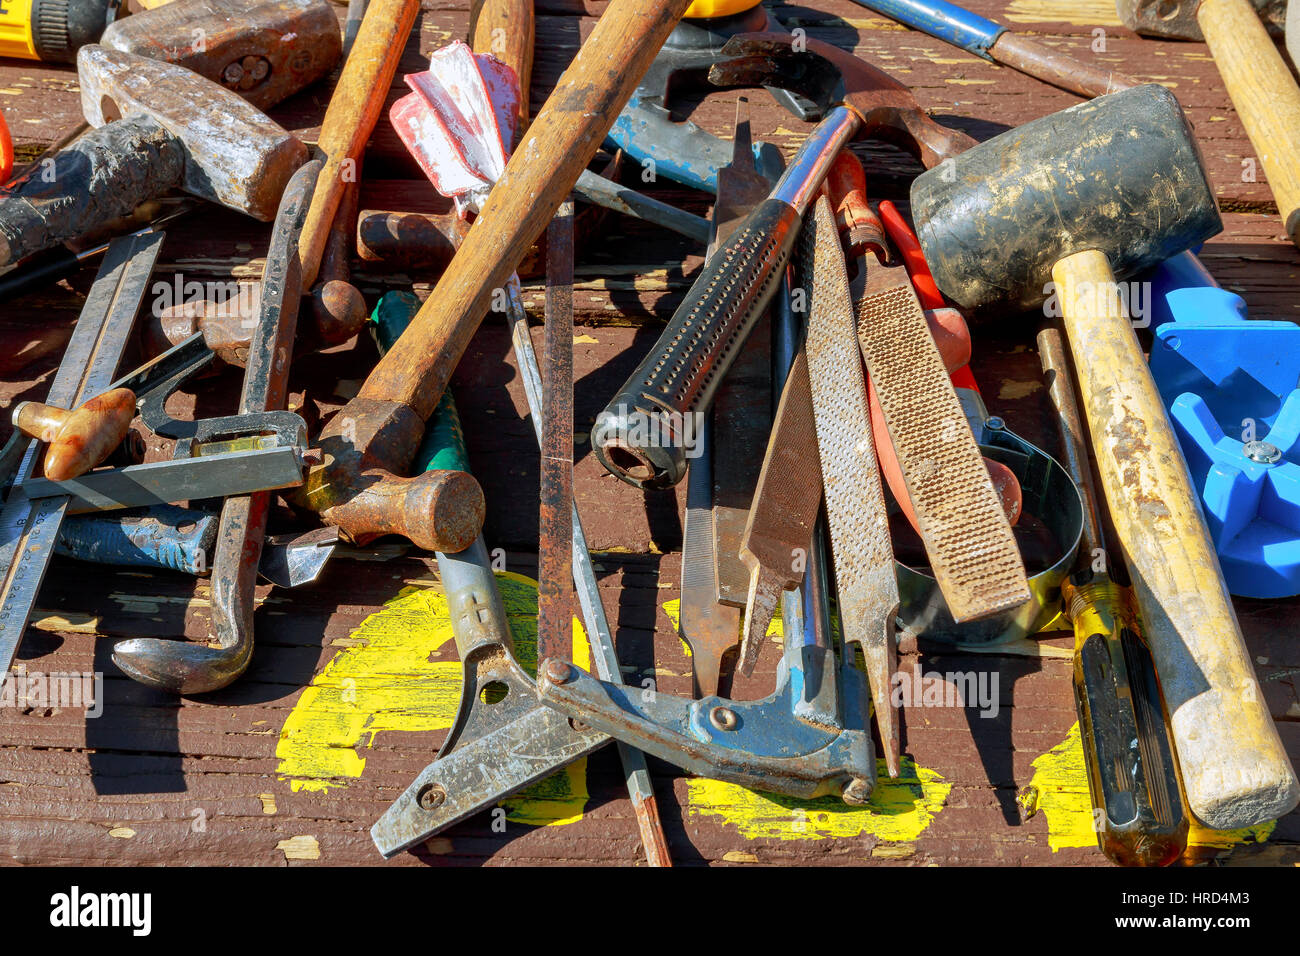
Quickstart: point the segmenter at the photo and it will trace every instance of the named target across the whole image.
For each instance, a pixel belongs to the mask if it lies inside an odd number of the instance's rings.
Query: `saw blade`
[[[975,620],[1017,607],[1032,598],[1026,572],[1014,535],[931,333],[905,267],[869,266],[865,257],[859,260],[866,271],[864,289],[854,304],[858,342],[879,401],[935,578],[955,622]]]
[[[810,315],[805,347],[841,623],[845,641],[858,641],[863,652],[886,763],[891,777],[898,775],[899,734],[891,699],[891,681],[896,668],[895,617],[900,600],[881,478],[874,453],[865,378],[854,327],[853,306],[836,223],[828,200],[822,195],[805,223],[801,241],[802,281],[808,292]]]

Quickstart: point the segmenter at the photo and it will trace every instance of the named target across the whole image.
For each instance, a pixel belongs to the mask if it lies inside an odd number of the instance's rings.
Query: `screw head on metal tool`
[[[873,782],[864,778],[853,778],[845,784],[841,794],[842,800],[847,804],[857,806],[867,804],[873,789]]]
[[[548,680],[554,684],[563,684],[569,681],[573,675],[573,668],[567,662],[557,659],[550,659],[545,666],[545,674]]]
[[[441,785],[435,784],[428,784],[421,788],[417,796],[417,801],[420,807],[426,811],[432,812],[441,806],[447,800],[447,793]]]
[[[998,416],[991,416],[986,419],[984,424],[989,430],[1000,431],[1006,427],[1003,419]]]
[[[735,712],[728,708],[721,706],[713,707],[709,714],[710,723],[716,728],[723,731],[735,731],[739,725],[739,720]]]
[[[1278,447],[1266,441],[1255,440],[1243,444],[1243,452],[1251,461],[1262,464],[1274,464],[1281,460],[1282,452]]]

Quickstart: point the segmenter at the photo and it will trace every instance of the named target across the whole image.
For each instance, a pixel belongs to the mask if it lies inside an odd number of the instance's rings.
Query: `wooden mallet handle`
[[[1250,0],[1201,0],[1196,16],[1230,97],[1262,165],[1290,240],[1300,246],[1300,90]]]
[[[1090,250],[1065,257],[1052,270],[1075,365],[1097,467],[1144,622],[1143,634],[1153,655],[1167,708],[1189,808],[1202,823],[1216,829],[1234,829],[1281,817],[1297,805],[1300,787],[1262,696],[1188,471],[1156,386],[1149,374],[1133,374],[1147,366],[1105,254]]]

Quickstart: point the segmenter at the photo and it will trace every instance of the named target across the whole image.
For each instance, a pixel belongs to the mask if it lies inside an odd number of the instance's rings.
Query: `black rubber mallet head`
[[[971,309],[995,305],[1031,308],[1047,299],[1052,268],[1058,260],[1085,249],[1104,252],[1118,278],[1127,278],[1220,232],[1222,224],[1191,128],[1174,96],[1162,86],[1148,84],[1086,102],[1013,129],[936,166],[915,179],[911,192],[912,211],[923,250],[940,289],[960,306]]]

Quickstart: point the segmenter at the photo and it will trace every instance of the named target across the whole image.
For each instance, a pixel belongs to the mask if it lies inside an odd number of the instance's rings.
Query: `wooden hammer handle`
[[[325,164],[319,177],[299,243],[304,289],[310,289],[315,283],[324,252],[346,184],[357,180],[360,156],[383,109],[398,63],[420,7],[420,0],[371,0],[351,51],[338,80],[324,118],[318,142]]]
[[[1053,276],[1075,365],[1098,470],[1145,625],[1143,631],[1159,673],[1190,809],[1201,822],[1215,829],[1234,829],[1274,819],[1289,812],[1300,798],[1300,787],[1263,699],[1182,454],[1104,255],[1091,250],[1070,256],[1055,264]]]
[[[409,405],[425,420],[431,414],[465,348],[505,282],[566,197],[687,6],[689,0],[612,0],[511,158],[464,243],[413,322],[367,378],[358,397]]]
[[[533,0],[477,0],[471,12],[470,45],[474,52],[491,54],[514,70],[519,82],[519,115],[521,132],[527,125],[530,113],[530,86],[535,28]]]
[[[1300,246],[1300,90],[1250,0],[1202,0],[1196,16],[1228,92],[1262,165],[1290,240]]]

